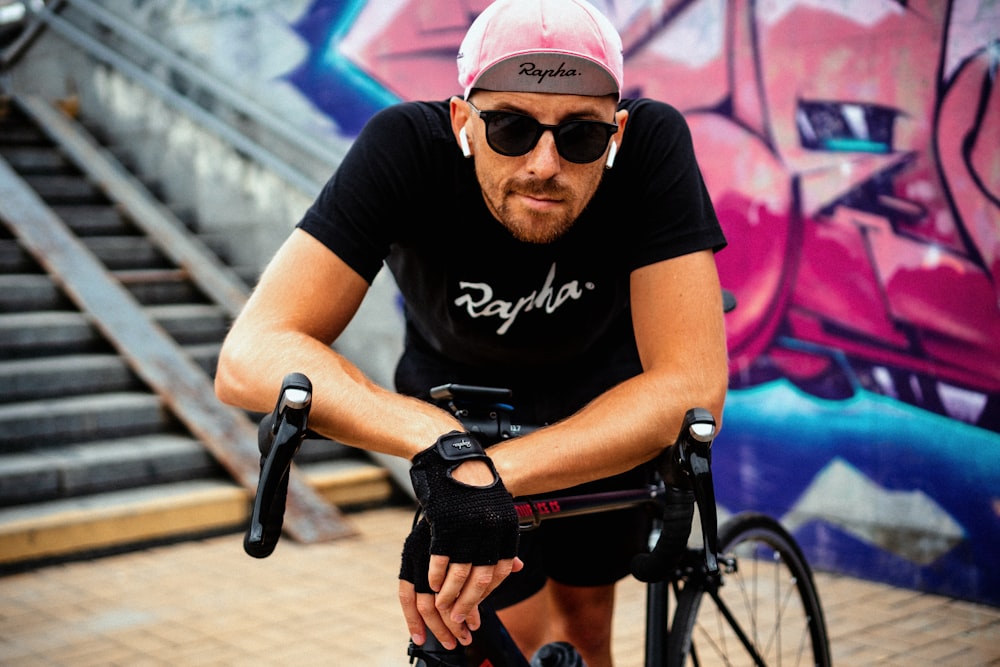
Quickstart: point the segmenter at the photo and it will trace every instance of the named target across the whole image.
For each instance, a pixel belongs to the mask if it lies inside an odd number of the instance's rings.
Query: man
[[[269,411],[282,377],[293,370],[309,375],[315,388],[310,427],[340,442],[413,460],[412,477],[426,516],[406,542],[400,585],[400,602],[415,643],[422,644],[431,632],[448,648],[467,643],[479,622],[478,605],[488,595],[526,656],[550,640],[570,641],[591,667],[610,665],[614,583],[627,574],[630,557],[644,545],[642,511],[551,521],[517,541],[511,497],[544,493],[584,484],[610,488],[624,484],[676,437],[685,410],[700,405],[720,419],[728,379],[720,287],[712,254],[726,244],[697,168],[687,127],[677,110],[652,100],[622,100],[622,43],[611,23],[584,0],[498,0],[474,21],[458,54],[459,80],[465,94],[445,102],[405,103],[383,110],[370,121],[312,207],[271,262],[223,347],[216,382],[221,399],[248,409]],[[407,341],[396,374],[397,393],[377,386],[330,346],[350,321],[384,260],[403,294]],[[490,448],[485,456],[452,415],[422,400],[430,387],[448,382],[510,387],[520,422],[551,425]],[[473,452],[452,461],[448,452]]]

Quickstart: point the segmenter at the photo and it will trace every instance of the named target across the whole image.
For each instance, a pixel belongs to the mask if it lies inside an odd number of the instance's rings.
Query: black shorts
[[[513,422],[531,424],[552,423],[573,414],[606,390],[642,371],[633,341],[596,350],[590,358],[559,366],[512,370],[508,368],[476,368],[451,362],[432,350],[412,330],[408,330],[405,351],[397,367],[395,380],[397,391],[429,400],[430,387],[447,383],[495,386],[512,389]],[[527,598],[541,589],[548,578],[567,585],[594,586],[611,584],[626,576],[632,556],[646,548],[651,521],[647,508],[634,508],[601,514],[546,520],[535,530],[521,533],[519,555],[526,564],[521,572],[513,574],[490,596],[495,608],[503,608]],[[639,487],[648,481],[646,470],[639,468],[624,474],[586,484],[560,493],[577,493]]]

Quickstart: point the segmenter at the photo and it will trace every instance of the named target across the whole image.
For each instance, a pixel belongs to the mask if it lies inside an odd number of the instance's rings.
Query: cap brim
[[[618,83],[606,69],[593,60],[571,53],[556,51],[533,51],[510,55],[501,60],[486,67],[467,89],[466,94],[476,89],[511,92],[526,92],[602,96],[619,94]]]

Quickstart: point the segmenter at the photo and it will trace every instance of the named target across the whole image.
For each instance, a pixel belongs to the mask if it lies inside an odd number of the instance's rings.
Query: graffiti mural
[[[722,68],[714,73],[712,61],[690,67],[700,78],[721,77],[715,99],[684,99],[705,175],[735,252],[719,256],[724,282],[737,292],[743,305],[730,319],[732,397],[727,412],[731,456],[716,459],[740,482],[732,497],[737,506],[754,506],[783,517],[821,565],[898,584],[999,602],[1000,580],[988,564],[998,542],[1000,330],[997,256],[1000,244],[1000,91],[994,87],[1000,52],[998,10],[983,3],[723,2]]]
[[[795,532],[818,567],[1000,605],[1000,572],[993,566],[1000,541],[1000,93],[1000,1],[985,0],[592,0],[617,24],[625,44],[627,96],[652,96],[682,109],[692,129],[700,164],[731,244],[718,258],[723,279],[740,303],[729,319],[732,390],[717,450],[721,502],[730,510],[755,508],[778,516]],[[398,100],[446,98],[458,92],[453,59],[465,30],[489,0],[303,0],[283,3],[286,37],[302,55],[274,80],[294,88],[345,137],[352,138],[375,111]],[[251,15],[260,3],[234,3]]]

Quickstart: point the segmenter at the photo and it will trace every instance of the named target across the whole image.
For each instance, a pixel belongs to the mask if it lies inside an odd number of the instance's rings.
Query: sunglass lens
[[[508,113],[496,113],[491,116],[487,129],[487,137],[491,146],[499,153],[510,156],[520,156],[531,150],[537,140],[539,125],[534,119],[520,114]]]
[[[560,154],[567,160],[578,163],[589,163],[599,158],[606,148],[609,137],[608,130],[602,125],[584,121],[578,122],[568,122],[560,128],[556,141]]]

